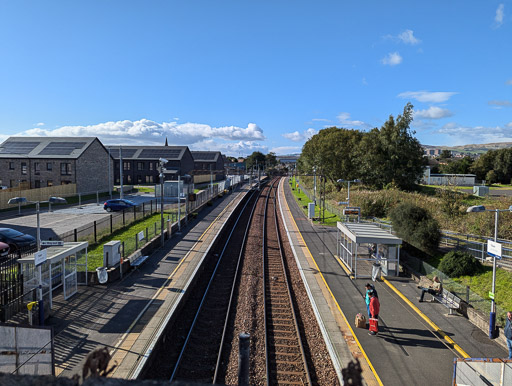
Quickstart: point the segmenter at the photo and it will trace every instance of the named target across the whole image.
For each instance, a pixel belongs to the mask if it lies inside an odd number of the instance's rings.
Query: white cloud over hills
[[[461,145],[469,143],[484,143],[507,142],[512,142],[512,121],[502,126],[491,127],[481,126],[468,127],[452,122],[442,126],[437,132],[441,134],[445,134],[452,138],[455,145]]]

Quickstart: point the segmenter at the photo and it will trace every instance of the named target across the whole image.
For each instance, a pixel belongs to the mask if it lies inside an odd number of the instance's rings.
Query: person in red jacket
[[[371,290],[369,291],[370,301],[370,306],[369,304],[370,310],[370,318],[377,319],[380,311],[380,304],[379,300],[375,295],[375,291]],[[371,335],[375,335],[378,333],[374,331],[370,331],[369,334]]]

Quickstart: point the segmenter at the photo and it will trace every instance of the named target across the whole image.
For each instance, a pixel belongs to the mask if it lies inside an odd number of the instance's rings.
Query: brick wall
[[[108,191],[109,187],[109,181],[108,183],[109,174],[108,170],[110,164],[110,177],[112,182],[114,177],[113,170],[114,162],[112,159],[109,164],[109,158],[108,151],[101,144],[98,139],[95,139],[87,149],[83,153],[80,158],[76,160],[76,169],[72,172],[76,173],[77,192],[82,193],[87,193],[99,191]]]

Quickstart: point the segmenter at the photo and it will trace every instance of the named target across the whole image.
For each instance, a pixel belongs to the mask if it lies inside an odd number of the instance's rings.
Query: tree
[[[452,158],[452,154],[450,150],[446,149],[442,150],[440,155],[439,158],[443,159],[447,159]]]
[[[476,175],[477,179],[482,180],[486,179],[486,176],[489,171],[494,169],[494,165],[497,152],[496,150],[490,150],[479,157],[474,163],[472,167],[472,172]]]
[[[315,167],[317,174],[322,174],[329,180],[334,183],[339,179],[352,179],[359,178],[356,155],[356,150],[363,135],[359,130],[347,129],[333,127],[321,130],[304,144],[301,155],[298,161],[298,166],[301,173],[305,173],[312,174]]]
[[[440,169],[441,169],[442,173],[449,174],[466,174],[470,173],[472,167],[474,162],[472,158],[466,155],[464,158],[448,162],[446,165],[441,165]]]
[[[267,168],[271,168],[277,165],[278,163],[275,153],[271,152],[270,152],[265,156],[265,160]]]
[[[254,166],[258,165],[258,168],[263,169],[265,162],[265,155],[259,151],[255,151],[250,155],[246,158],[246,166],[248,170]]]
[[[377,188],[381,188],[391,183],[400,189],[409,189],[413,187],[423,174],[427,161],[423,155],[423,148],[417,139],[413,137],[414,132],[410,131],[410,125],[413,119],[413,105],[409,103],[404,108],[403,115],[398,115],[396,122],[392,115],[380,129],[376,128],[367,133],[363,137],[358,150],[360,166],[360,177],[364,182]]]

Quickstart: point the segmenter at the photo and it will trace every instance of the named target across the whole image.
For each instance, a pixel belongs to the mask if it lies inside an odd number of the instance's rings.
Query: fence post
[[[123,226],[125,226],[125,212],[124,208],[122,212],[123,216]]]
[[[114,233],[113,232],[113,216],[114,215],[110,214],[110,234]]]
[[[157,234],[157,224],[155,221],[154,226],[154,233],[156,237]]]
[[[138,250],[138,236],[137,234],[133,235],[135,236],[135,246],[136,246],[135,250]]]
[[[133,207],[134,221],[136,220],[136,210],[137,206],[135,206]]]
[[[146,230],[145,234],[146,232],[146,242],[148,242],[149,238],[148,226],[147,228],[146,226],[145,232]]]
[[[145,216],[145,202],[143,202],[142,205],[143,219]]]
[[[97,223],[95,220],[93,223],[94,233],[94,238],[96,244],[97,242]]]
[[[81,193],[77,194],[79,195],[79,208],[81,208]]]
[[[97,206],[99,206],[100,205],[99,200],[99,191],[97,191],[96,194],[97,202]]]
[[[122,256],[124,260],[125,257],[125,243],[126,242],[122,241]]]
[[[77,242],[77,230],[75,227],[74,232],[74,242]]]
[[[150,204],[150,213],[153,214],[153,199],[151,199]]]

